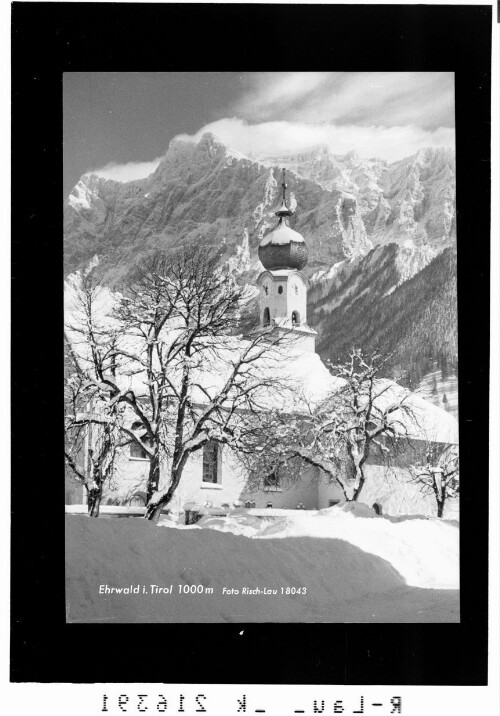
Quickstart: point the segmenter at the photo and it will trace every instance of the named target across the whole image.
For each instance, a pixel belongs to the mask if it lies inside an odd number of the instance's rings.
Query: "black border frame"
[[[263,5],[207,5],[26,3],[14,2],[12,13],[12,444],[11,681],[108,682],[483,685],[487,678],[487,587],[488,501],[484,497],[487,479],[489,313],[491,6]],[[62,314],[62,71],[198,71],[205,70],[250,70],[451,71],[456,72],[460,416],[460,442],[463,480],[461,534],[461,624],[425,625],[251,624],[240,637],[241,625],[78,625],[65,623],[63,479],[54,489],[46,486],[55,473],[62,474],[62,380],[63,371]]]

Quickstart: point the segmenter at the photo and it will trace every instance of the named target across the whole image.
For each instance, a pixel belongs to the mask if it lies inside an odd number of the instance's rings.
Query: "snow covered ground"
[[[399,573],[408,585],[424,588],[441,589],[459,589],[459,532],[457,523],[424,517],[392,518],[385,516],[377,516],[373,510],[364,504],[347,504],[317,511],[287,510],[235,510],[226,517],[212,516],[203,517],[196,525],[200,528],[208,528],[259,539],[298,537],[311,537],[344,540],[364,551],[382,558],[391,564]],[[168,526],[174,524],[165,517],[161,524]]]
[[[281,517],[250,510],[234,513],[225,518],[206,516],[199,524],[186,527],[164,517],[163,525],[172,527],[166,530],[140,519],[94,519],[78,515],[67,515],[66,577],[67,589],[67,620],[73,622],[392,622],[459,622],[458,575],[458,526],[437,520],[373,517],[370,508],[358,505],[354,513],[336,508],[316,512],[288,511]],[[157,592],[153,585],[165,590]]]

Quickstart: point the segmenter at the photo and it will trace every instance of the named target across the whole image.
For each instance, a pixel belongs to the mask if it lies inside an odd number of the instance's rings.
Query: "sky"
[[[155,169],[173,137],[196,141],[205,131],[210,131],[235,150],[254,156],[298,151],[324,143],[337,155],[356,150],[363,158],[378,157],[394,162],[426,146],[454,146],[454,73],[352,73],[346,72],[260,73],[65,73],[63,109],[64,169],[64,189],[66,196],[82,174],[92,171],[103,177],[126,181],[147,176]]]

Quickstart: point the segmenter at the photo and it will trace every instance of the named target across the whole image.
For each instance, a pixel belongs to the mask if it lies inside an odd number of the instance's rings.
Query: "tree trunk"
[[[145,518],[156,523],[158,523],[162,510],[171,500],[180,480],[182,473],[182,468],[176,470],[172,469],[171,482],[169,487],[166,493],[158,499],[152,502],[148,502],[146,509]],[[182,467],[184,466],[185,461],[184,459]]]
[[[185,452],[180,460],[176,460],[175,455],[173,464],[178,466],[176,468],[172,468],[170,485],[166,493],[153,502],[149,501],[146,508],[145,518],[156,523],[158,522],[163,508],[170,502],[180,481],[184,467],[190,454]]]
[[[87,502],[88,510],[88,517],[99,517],[100,507],[102,496],[102,488],[91,488],[88,492]]]
[[[156,524],[158,523],[164,504],[165,503],[160,503],[153,505],[148,505],[146,509],[145,519],[149,520]]]
[[[437,515],[440,519],[443,515],[444,505],[444,500],[442,500],[437,502]]]
[[[357,501],[365,481],[364,477],[361,477],[357,487],[355,489],[352,496],[351,501]]]
[[[158,448],[155,446],[154,454],[150,461],[150,465],[148,478],[147,489],[147,503],[149,503],[153,495],[158,491],[160,478],[160,457]]]
[[[362,464],[355,462],[355,485],[351,501],[357,501],[365,482],[365,478],[363,469]]]

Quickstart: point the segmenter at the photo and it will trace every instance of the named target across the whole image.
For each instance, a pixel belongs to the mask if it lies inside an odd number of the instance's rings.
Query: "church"
[[[285,173],[283,169],[281,206],[276,210],[277,225],[261,238],[258,253],[263,269],[257,279],[259,295],[259,326],[254,330],[261,332],[273,330],[290,336],[290,355],[282,369],[291,373],[300,386],[301,395],[311,404],[324,399],[335,387],[337,379],[333,377],[316,352],[316,332],[308,325],[307,308],[308,281],[303,271],[309,259],[304,238],[290,227],[289,222],[292,212],[287,203]],[[194,509],[223,513],[233,509],[320,509],[335,505],[343,500],[342,490],[315,466],[305,466],[301,480],[293,483],[282,482],[275,476],[265,477],[259,490],[249,490],[247,474],[231,450],[212,440],[189,458],[179,485],[167,509],[174,513],[181,513]],[[389,471],[383,458],[372,455],[365,467],[367,479],[359,500],[385,514],[435,514],[435,503],[432,496],[423,495],[417,486],[407,481],[408,457],[399,456]],[[105,487],[101,511],[118,506],[132,512],[145,505],[149,459],[139,445],[132,443],[117,455],[112,483]],[[453,416],[416,395],[411,395],[412,407],[420,413],[422,428],[412,435],[413,449],[412,460],[424,449],[430,433],[434,441],[445,444],[458,444],[458,424]],[[84,487],[76,486],[68,476],[66,482],[66,505],[86,504],[86,493]],[[449,515],[456,515],[459,505],[450,503],[447,508]]]

